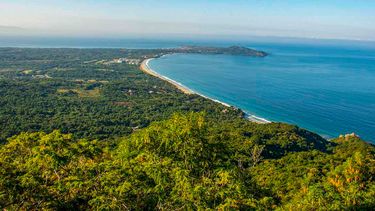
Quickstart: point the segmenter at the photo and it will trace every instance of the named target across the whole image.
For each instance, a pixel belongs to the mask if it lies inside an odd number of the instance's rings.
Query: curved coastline
[[[158,73],[152,69],[150,68],[149,63],[152,59],[156,59],[154,58],[148,58],[141,62],[140,69],[145,73],[151,75],[167,82],[173,85],[178,89],[184,93],[189,95],[194,94],[196,94],[202,97],[221,104],[227,107],[232,107],[232,106],[228,104],[213,98],[208,97],[200,93],[194,91],[180,83],[176,81]],[[270,123],[272,122],[268,120],[267,119],[250,114],[244,111],[243,111],[245,114],[244,118],[248,119],[249,121],[261,124],[265,124]]]
[[[167,77],[160,74],[151,69],[148,64],[148,62],[155,58],[150,58],[143,61],[142,62],[140,66],[140,69],[144,72],[148,74],[170,83],[180,90],[181,91],[186,94],[196,94],[192,90],[186,87],[180,83]]]

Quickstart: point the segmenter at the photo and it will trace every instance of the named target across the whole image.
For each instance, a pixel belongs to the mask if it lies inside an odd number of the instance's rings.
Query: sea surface
[[[263,58],[254,58],[242,56],[183,54],[168,55],[158,59],[151,60],[148,65],[155,71],[185,85],[194,91],[237,107],[252,115],[264,118],[271,121],[291,123],[315,132],[327,138],[336,137],[341,134],[345,134],[354,132],[363,138],[374,143],[375,139],[375,48],[363,46],[352,47],[348,46],[335,46],[324,44],[314,45],[300,43],[296,44],[290,43],[250,43],[245,46],[269,52],[270,56]]]
[[[354,132],[366,140],[375,143],[375,42],[366,42],[331,40],[254,38],[245,41],[212,39],[207,40],[165,39],[150,39],[128,38],[124,39],[70,38],[4,37],[0,38],[0,47],[77,48],[168,48],[186,45],[217,46],[223,46],[240,45],[265,51],[271,54],[265,58],[254,58],[241,56],[181,54],[170,55],[150,61],[149,66],[155,71],[185,85],[194,91],[240,108],[249,114],[264,118],[271,121],[291,123],[318,133],[328,138]]]

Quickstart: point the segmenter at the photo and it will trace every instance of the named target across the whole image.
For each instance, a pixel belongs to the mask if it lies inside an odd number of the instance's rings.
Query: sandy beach
[[[202,94],[195,92],[178,82],[160,74],[151,69],[148,63],[154,58],[150,58],[143,61],[140,66],[140,69],[147,74],[151,75],[165,81],[173,85],[181,91],[186,94],[196,94],[200,96],[213,101],[221,104],[227,107],[232,107],[232,106],[226,103],[220,101],[216,99],[213,99]],[[271,121],[266,120],[266,119],[249,114],[245,112],[245,118],[252,122],[253,122],[261,124],[271,123]]]
[[[142,71],[148,74],[161,79],[170,83],[180,90],[181,91],[186,94],[195,94],[193,91],[188,88],[177,82],[154,71],[150,68],[148,64],[150,60],[152,60],[152,58],[150,59],[147,59],[145,60],[141,63],[140,68]]]

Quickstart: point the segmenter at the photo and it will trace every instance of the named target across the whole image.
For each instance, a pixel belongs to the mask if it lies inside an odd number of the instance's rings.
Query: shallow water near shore
[[[318,133],[327,138],[354,132],[364,139],[374,143],[375,137],[375,49],[363,47],[359,48],[326,46],[297,45],[285,44],[251,45],[246,46],[268,51],[271,55],[265,58],[254,58],[241,56],[182,54],[169,55],[150,61],[149,65],[155,71],[185,85],[194,91],[240,108],[246,112],[269,120],[291,123]]]

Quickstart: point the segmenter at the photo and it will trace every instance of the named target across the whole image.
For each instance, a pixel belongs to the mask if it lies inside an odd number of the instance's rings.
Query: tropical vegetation
[[[140,59],[158,53],[158,50],[84,49],[21,49],[5,48],[0,50],[0,153],[0,208],[7,210],[231,210],[372,210],[375,206],[375,148],[354,134],[344,135],[329,141],[316,134],[292,125],[281,123],[257,124],[244,120],[242,111],[235,108],[229,108],[196,95],[185,95],[167,83],[142,73],[137,65],[113,62],[120,58]]]

